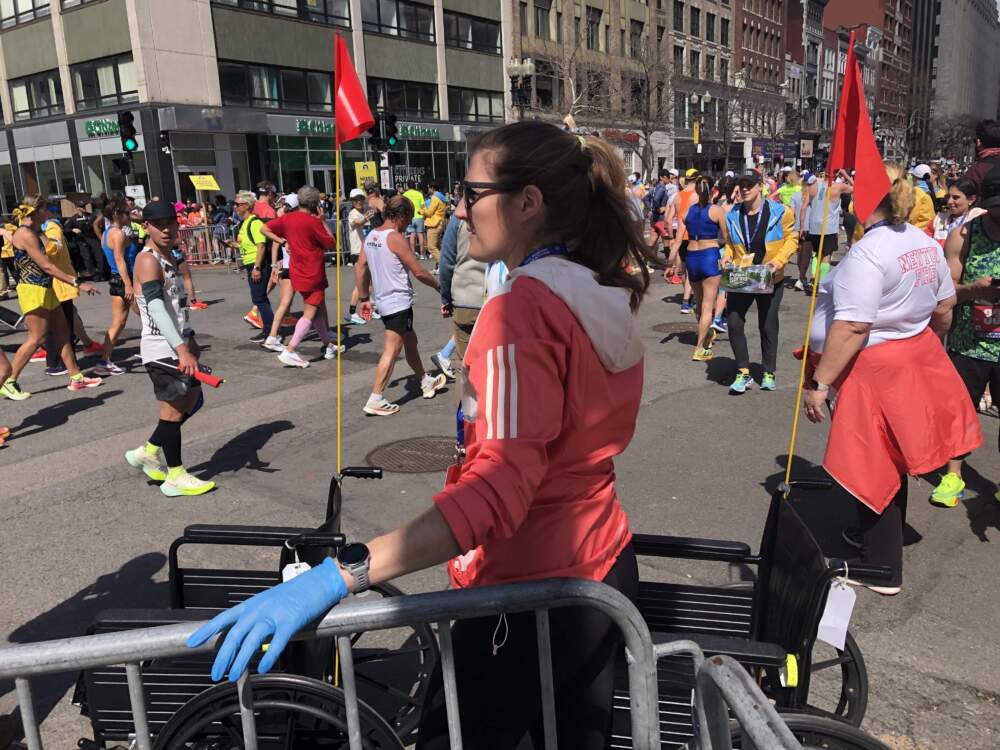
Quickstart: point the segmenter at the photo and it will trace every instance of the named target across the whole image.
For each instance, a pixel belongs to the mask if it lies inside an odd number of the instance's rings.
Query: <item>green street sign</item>
[[[440,133],[439,128],[433,127],[405,124],[399,126],[399,134],[401,138],[425,139],[440,140]]]
[[[302,135],[334,135],[334,126],[332,122],[324,120],[310,119],[298,119],[296,122],[296,131]]]
[[[84,127],[85,133],[88,138],[115,136],[119,134],[119,126],[117,120],[107,119],[94,119],[84,121]]]

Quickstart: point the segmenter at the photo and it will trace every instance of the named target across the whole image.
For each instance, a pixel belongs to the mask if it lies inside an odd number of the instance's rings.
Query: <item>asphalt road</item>
[[[206,395],[206,406],[184,429],[186,466],[219,482],[219,490],[199,498],[168,499],[123,462],[123,452],[145,442],[157,417],[150,384],[139,363],[97,389],[76,394],[65,391],[65,378],[46,378],[40,365],[30,364],[20,383],[35,394],[29,401],[0,403],[0,421],[16,428],[14,438],[0,454],[2,608],[0,626],[8,641],[18,643],[81,634],[99,610],[113,607],[166,606],[166,550],[185,525],[196,522],[314,525],[320,522],[336,451],[336,363],[317,359],[308,370],[285,370],[274,356],[247,342],[250,329],[240,318],[249,306],[245,280],[225,270],[196,270],[196,284],[210,308],[192,313],[206,362],[229,382]],[[906,550],[904,591],[893,599],[861,591],[851,624],[866,660],[872,690],[865,727],[900,750],[1000,747],[1000,650],[998,646],[1000,506],[992,497],[1000,468],[995,446],[996,419],[982,417],[987,445],[969,461],[969,492],[960,507],[943,511],[927,504],[928,482],[911,480],[910,522],[924,540]],[[657,331],[654,326],[694,322],[679,313],[679,289],[657,280],[639,315],[647,348],[645,393],[636,438],[617,464],[620,494],[636,531],[744,540],[756,548],[772,489],[786,462],[797,371],[789,352],[801,342],[806,310],[806,297],[789,289],[782,307],[782,339],[777,392],[727,396],[734,365],[725,336],[716,344],[717,358],[707,365],[689,361],[694,334]],[[423,401],[404,361],[400,361],[387,396],[404,404],[399,415],[370,419],[362,413],[382,341],[380,324],[350,328],[343,364],[343,456],[345,465],[362,464],[375,447],[406,438],[449,435],[453,428],[453,392]],[[444,479],[441,471],[417,474],[388,473],[381,482],[354,482],[348,487],[343,526],[351,537],[365,539],[405,521],[426,506]],[[50,748],[72,748],[90,729],[63,695],[72,689],[72,676],[40,684],[38,700]],[[851,501],[831,492],[806,498],[799,506],[829,556],[848,554],[838,538],[843,523],[852,521]],[[449,336],[450,324],[439,319],[434,292],[418,289],[416,324],[425,358]],[[827,429],[803,422],[796,453],[795,476],[817,476]],[[719,582],[739,576],[723,566],[660,564],[642,567],[642,575]],[[92,333],[110,320],[106,295],[80,301],[81,315]],[[440,588],[446,583],[442,570],[431,570],[401,581],[408,592]],[[119,357],[137,353],[137,320],[130,320]],[[12,684],[0,684],[0,712],[14,705]],[[23,336],[0,334],[0,346],[11,355]],[[318,357],[319,344],[306,343],[303,355]],[[755,330],[751,331],[751,351],[760,353]],[[354,277],[348,272],[344,282],[345,298]]]

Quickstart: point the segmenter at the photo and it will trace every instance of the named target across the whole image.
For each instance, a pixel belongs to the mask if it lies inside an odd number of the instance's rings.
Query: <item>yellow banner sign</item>
[[[219,191],[220,189],[213,175],[189,175],[189,178],[196,190],[201,191]]]
[[[694,119],[692,125],[693,144],[700,144],[700,122],[698,119]]]
[[[355,162],[354,165],[356,173],[356,186],[363,189],[363,184],[366,179],[370,179],[378,183],[379,179],[377,162],[371,161],[366,162]]]

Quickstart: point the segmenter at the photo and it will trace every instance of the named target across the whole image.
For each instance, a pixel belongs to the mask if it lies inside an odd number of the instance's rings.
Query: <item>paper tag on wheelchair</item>
[[[835,579],[830,587],[824,611],[818,627],[817,638],[839,650],[843,650],[850,620],[856,600],[856,592],[839,579]]]
[[[299,575],[309,570],[311,567],[308,563],[302,562],[294,562],[286,565],[282,570],[282,579],[284,583]]]

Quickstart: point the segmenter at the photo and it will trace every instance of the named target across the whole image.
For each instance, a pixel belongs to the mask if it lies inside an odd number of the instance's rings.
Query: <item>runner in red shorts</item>
[[[337,353],[337,345],[330,340],[328,317],[325,302],[325,291],[327,284],[324,253],[335,246],[335,240],[317,213],[320,201],[320,192],[313,187],[305,186],[297,192],[299,208],[273,220],[261,228],[262,233],[271,240],[285,245],[290,255],[290,278],[293,289],[301,295],[304,303],[304,310],[296,325],[290,341],[277,358],[286,366],[304,368],[309,366],[309,361],[302,358],[296,350],[311,326],[315,328],[322,343],[324,359],[333,359]]]

